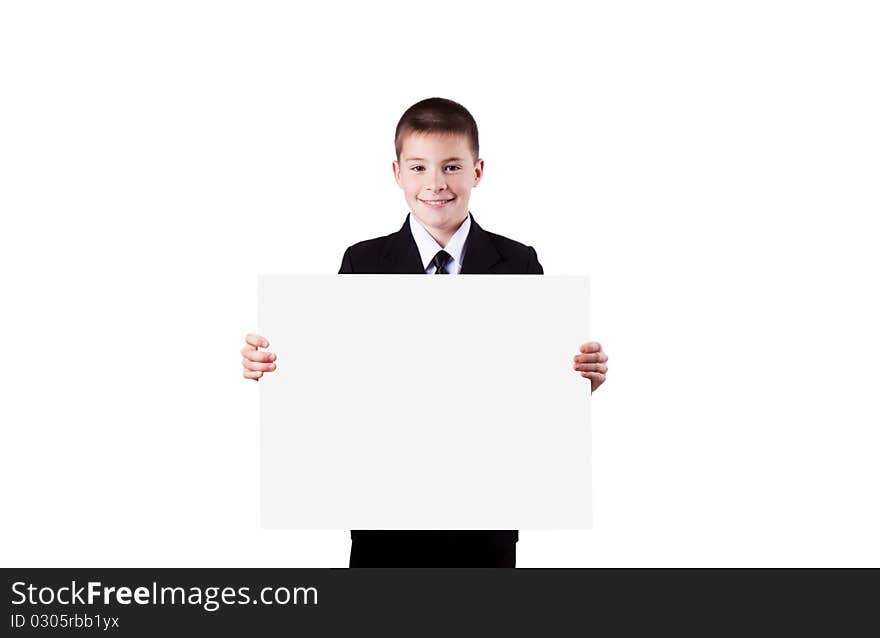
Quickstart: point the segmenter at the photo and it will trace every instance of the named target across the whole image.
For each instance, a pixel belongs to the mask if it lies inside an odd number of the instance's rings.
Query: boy
[[[345,251],[339,273],[402,274],[544,274],[532,247],[483,230],[470,215],[468,208],[470,192],[481,180],[484,163],[479,157],[477,126],[471,114],[460,104],[441,98],[430,98],[413,105],[400,117],[395,136],[396,159],[392,164],[396,181],[403,191],[411,213],[398,232],[355,244]],[[450,566],[514,567],[518,531],[352,531],[351,567]],[[244,377],[256,380],[276,368],[275,355],[258,349],[269,347],[269,342],[260,335],[249,334],[242,349]],[[584,343],[574,358],[574,369],[591,382],[591,392],[605,381],[607,357],[598,343]],[[440,325],[457,329],[442,315],[438,320]]]

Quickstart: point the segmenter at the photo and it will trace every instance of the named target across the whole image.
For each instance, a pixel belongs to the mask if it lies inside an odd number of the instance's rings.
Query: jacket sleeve
[[[341,266],[338,274],[353,274],[353,268],[351,259],[350,248],[347,248],[343,256]]]
[[[533,247],[529,246],[528,249],[528,260],[526,274],[534,274],[543,275],[544,273],[542,266],[538,260],[536,252]]]

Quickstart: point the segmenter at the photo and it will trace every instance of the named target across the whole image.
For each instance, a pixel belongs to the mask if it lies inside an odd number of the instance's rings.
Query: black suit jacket
[[[349,247],[344,254],[339,274],[424,274],[425,270],[415,241],[410,230],[410,221],[408,216],[400,230],[392,234],[360,242]],[[471,215],[471,226],[463,259],[461,274],[544,274],[534,248],[499,235],[483,230]],[[351,532],[352,540],[361,540],[379,544],[409,545],[422,549],[433,548],[455,551],[498,551],[512,549],[519,538],[516,530],[456,531],[442,531],[356,530]]]

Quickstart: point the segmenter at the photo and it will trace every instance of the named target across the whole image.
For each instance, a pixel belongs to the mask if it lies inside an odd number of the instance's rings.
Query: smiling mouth
[[[431,208],[441,208],[445,206],[457,198],[444,199],[438,200],[425,200],[420,198],[419,201],[425,205]]]

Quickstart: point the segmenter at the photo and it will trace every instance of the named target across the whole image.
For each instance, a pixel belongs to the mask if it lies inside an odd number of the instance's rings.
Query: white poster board
[[[587,277],[506,275],[428,276],[404,275],[329,275],[325,276],[261,276],[259,282],[259,330],[277,356],[277,371],[262,376],[260,383],[262,524],[266,528],[337,529],[567,529],[591,527],[591,447],[588,381],[572,368],[579,345],[589,340]]]

